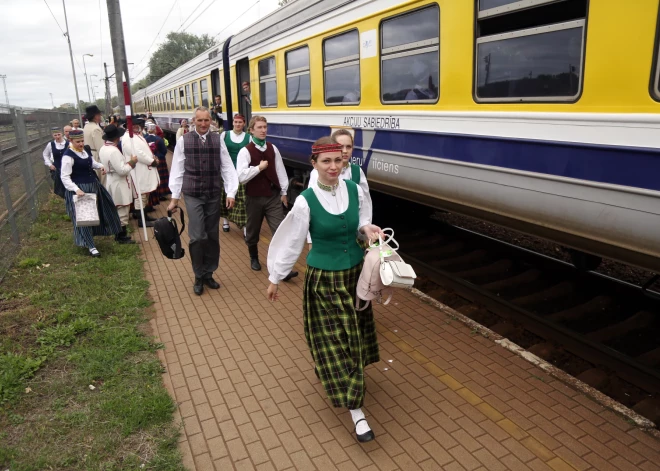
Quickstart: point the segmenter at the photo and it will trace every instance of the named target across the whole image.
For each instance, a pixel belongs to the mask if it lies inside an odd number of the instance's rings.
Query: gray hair
[[[207,112],[211,117],[211,113],[210,111],[207,107],[201,106],[200,106],[196,108],[193,113],[193,120],[195,119],[197,112],[201,111],[202,112]]]

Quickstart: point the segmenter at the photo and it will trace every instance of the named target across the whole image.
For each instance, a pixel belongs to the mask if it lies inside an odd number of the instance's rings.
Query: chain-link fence
[[[26,109],[0,105],[0,186],[2,193],[0,197],[0,280],[2,279],[17,253],[22,239],[27,233],[37,216],[40,203],[47,198],[53,183],[42,156],[45,145],[51,140],[51,128],[55,126],[62,128],[78,115],[48,110]]]

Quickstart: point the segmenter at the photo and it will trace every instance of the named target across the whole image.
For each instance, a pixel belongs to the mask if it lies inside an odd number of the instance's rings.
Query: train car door
[[[252,102],[251,104],[252,95],[251,90],[244,91],[242,86],[243,82],[250,83],[249,59],[246,58],[236,62],[237,84],[237,92],[239,112],[246,118],[249,124],[251,117]]]
[[[220,82],[220,73],[219,69],[216,69],[211,72],[211,75],[212,98],[213,100],[216,95],[222,95],[221,93]]]

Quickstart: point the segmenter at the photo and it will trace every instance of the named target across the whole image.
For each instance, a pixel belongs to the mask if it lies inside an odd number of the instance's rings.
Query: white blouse
[[[290,273],[303,250],[310,223],[310,211],[307,201],[303,196],[297,197],[292,209],[281,224],[273,237],[269,246],[267,262],[270,282],[276,284]],[[331,192],[320,189],[317,184],[310,187],[325,210],[330,214],[337,215],[344,213],[348,208],[349,198],[346,182],[340,179],[338,188],[334,197]],[[360,186],[358,186],[359,214],[359,229],[370,223],[371,214],[370,207],[367,207],[365,194]]]
[[[72,181],[71,177],[74,160],[73,158],[65,154],[62,158],[61,175],[61,179],[63,184],[66,189],[70,191],[77,192],[80,188]],[[90,158],[89,157],[85,150],[78,152],[71,148],[72,151],[81,158],[84,159]],[[99,162],[92,160],[92,169],[100,169],[104,168],[103,164]]]
[[[49,167],[54,164],[54,160],[52,152],[51,141],[46,146],[43,152],[43,157],[45,165]],[[56,149],[60,150],[64,149],[67,141],[63,139],[62,141],[54,141]]]
[[[364,200],[365,210],[369,215],[368,222],[372,223],[372,216],[373,208],[368,185],[367,179],[362,169],[360,167],[360,181],[359,186],[362,190],[365,196]],[[318,175],[318,171],[314,168],[309,177],[308,187],[317,187]],[[343,168],[340,174],[340,178],[344,180],[351,180],[352,175],[351,166]],[[306,242],[311,243],[311,235],[308,234]]]

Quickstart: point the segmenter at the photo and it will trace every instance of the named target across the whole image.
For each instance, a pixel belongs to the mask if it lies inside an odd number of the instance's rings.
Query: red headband
[[[337,143],[332,143],[328,144],[314,145],[312,147],[312,154],[318,154],[326,152],[342,152],[342,145]]]
[[[233,118],[234,119],[241,119],[245,124],[246,120],[245,117],[243,115],[239,114],[235,114]]]

